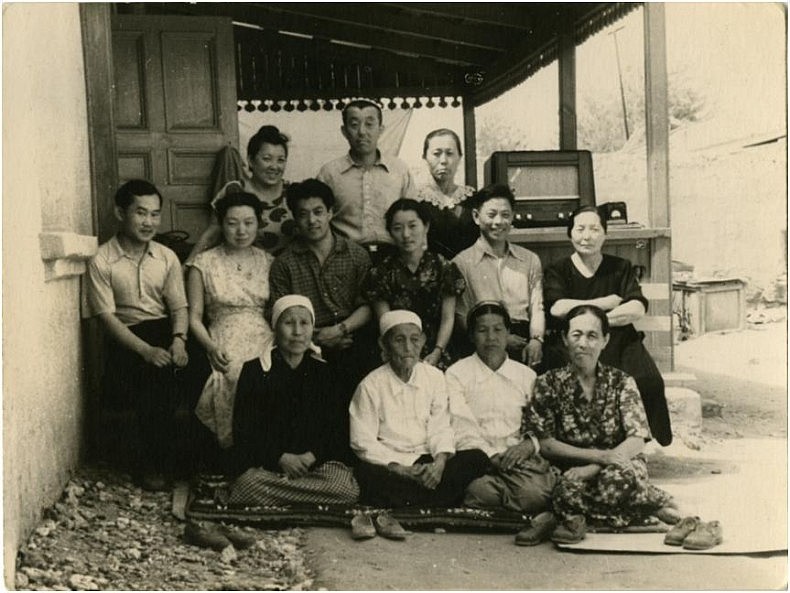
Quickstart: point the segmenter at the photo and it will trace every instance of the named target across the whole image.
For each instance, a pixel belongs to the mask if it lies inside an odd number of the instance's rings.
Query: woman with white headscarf
[[[333,380],[327,364],[320,358],[320,351],[312,342],[314,312],[310,300],[300,295],[288,295],[276,300],[272,312],[272,324],[275,334],[274,344],[260,358],[246,362],[239,378],[233,424],[232,472],[241,474],[232,487],[229,503],[261,506],[306,503],[323,504],[353,503],[358,499],[359,489],[351,470],[338,459],[343,459],[343,445],[337,437],[340,423],[348,421],[339,400],[332,391]]]

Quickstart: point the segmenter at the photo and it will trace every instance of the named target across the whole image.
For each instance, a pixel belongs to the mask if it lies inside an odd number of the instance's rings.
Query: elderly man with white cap
[[[380,319],[380,343],[387,362],[366,376],[357,388],[350,406],[351,447],[360,460],[356,472],[361,491],[361,502],[375,506],[393,507],[412,506],[456,506],[462,501],[465,488],[472,480],[485,474],[489,464],[488,455],[477,449],[456,452],[444,376],[440,370],[420,361],[419,356],[425,340],[420,318],[411,311],[395,310],[384,313]]]

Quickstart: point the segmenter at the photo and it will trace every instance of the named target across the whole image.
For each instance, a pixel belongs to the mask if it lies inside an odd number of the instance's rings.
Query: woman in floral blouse
[[[530,430],[539,439],[541,454],[563,473],[552,494],[554,514],[559,523],[551,535],[553,542],[574,543],[584,538],[587,520],[615,528],[622,528],[653,515],[665,522],[675,523],[681,519],[669,494],[649,483],[643,448],[651,437],[641,399],[634,380],[622,371],[599,363],[598,359],[609,339],[609,323],[604,311],[592,305],[582,305],[572,309],[566,317],[563,338],[571,360],[567,366],[549,371],[537,379],[531,403],[525,414],[525,430]]]
[[[419,187],[417,199],[424,203],[431,222],[428,234],[428,245],[430,250],[450,259],[474,243],[477,239],[479,233],[466,200],[474,194],[474,187],[456,184],[455,178],[463,153],[458,135],[450,129],[441,128],[427,134],[423,147],[423,156],[430,174],[430,181]]]
[[[427,237],[430,226],[428,215],[423,204],[412,199],[399,199],[390,206],[385,216],[386,224],[398,250],[396,254],[387,257],[371,270],[365,292],[378,318],[389,310],[404,309],[412,311],[420,316],[427,341],[422,352],[424,362],[444,369],[455,360],[448,347],[453,331],[456,299],[465,289],[465,282],[456,266],[440,255],[427,249]]]

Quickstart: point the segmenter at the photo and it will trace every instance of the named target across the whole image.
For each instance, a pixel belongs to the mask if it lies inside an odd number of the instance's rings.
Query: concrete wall
[[[12,4],[3,6],[3,140],[3,362],[4,552],[6,583],[12,584],[16,551],[40,517],[42,509],[53,503],[79,460],[83,415],[83,368],[79,305],[80,295],[79,258],[59,277],[51,278],[50,265],[43,261],[39,234],[51,231],[68,231],[77,235],[92,235],[85,86],[78,5],[74,4]]]

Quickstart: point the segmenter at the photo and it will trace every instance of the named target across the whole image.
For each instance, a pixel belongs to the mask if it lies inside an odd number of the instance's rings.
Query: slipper
[[[411,533],[403,529],[403,527],[388,512],[384,512],[377,515],[374,522],[375,528],[379,535],[389,539],[398,540],[404,540]]]
[[[362,513],[358,513],[351,519],[352,538],[356,540],[370,539],[376,536],[376,530],[370,515]]]
[[[227,538],[237,550],[243,550],[249,548],[255,544],[257,540],[255,536],[233,527],[224,525],[220,525],[218,528],[219,533]]]
[[[723,539],[722,527],[719,521],[712,521],[708,522],[700,522],[697,526],[684,540],[682,545],[684,549],[693,550],[706,550],[722,543]]]
[[[664,544],[669,545],[678,546],[682,545],[687,536],[695,530],[701,522],[699,517],[693,516],[684,517],[684,518],[673,526],[665,535]]]
[[[184,538],[185,542],[197,546],[212,549],[216,551],[221,551],[232,545],[231,541],[213,527],[205,527],[197,523],[189,522],[186,526],[184,532]]]
[[[557,521],[553,513],[547,511],[539,514],[531,519],[529,526],[519,531],[515,538],[515,544],[521,546],[532,546],[537,545],[547,540],[557,526]]]

